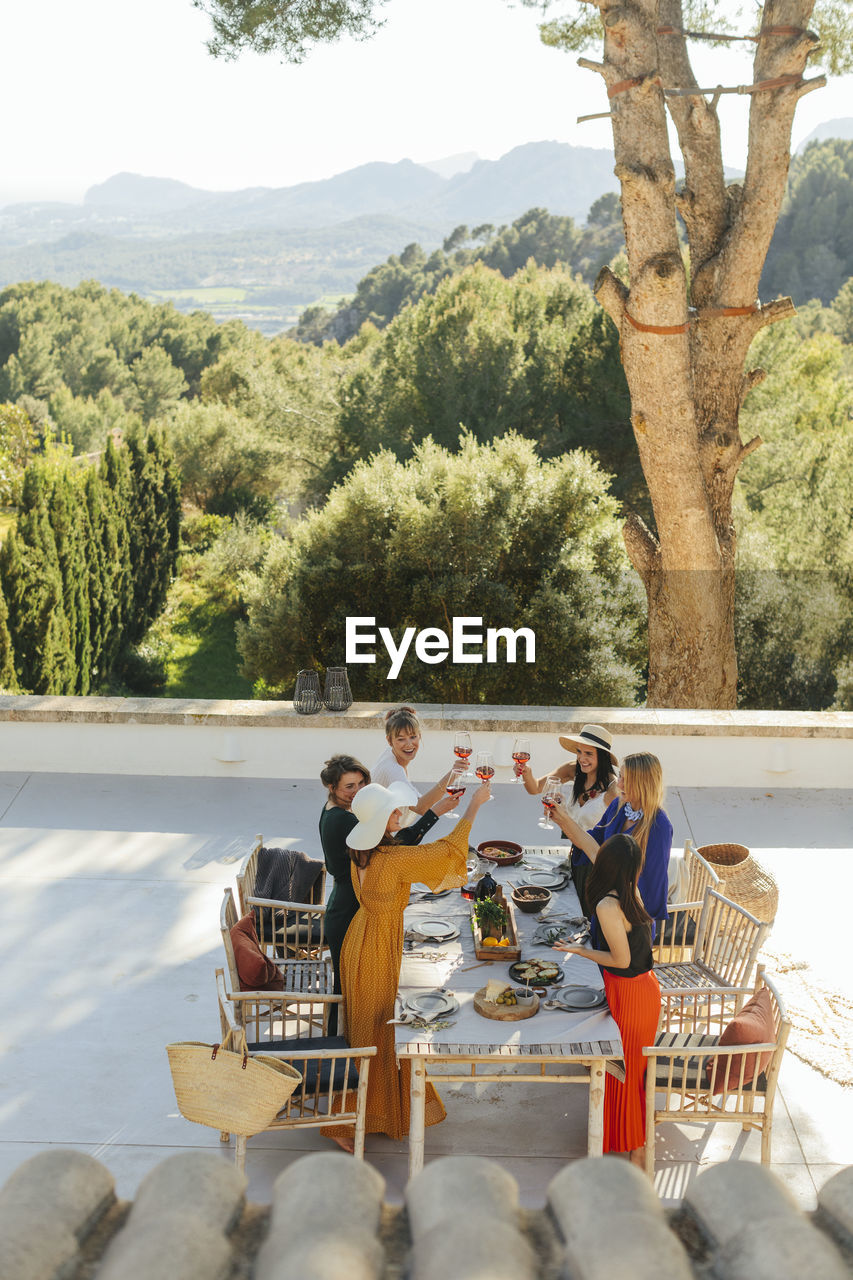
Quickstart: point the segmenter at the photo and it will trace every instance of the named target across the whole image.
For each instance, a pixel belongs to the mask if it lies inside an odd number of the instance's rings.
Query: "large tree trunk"
[[[716,104],[698,94],[665,98],[664,88],[696,88],[683,34],[660,35],[658,27],[683,28],[681,0],[637,0],[628,8],[613,0],[598,0],[605,31],[603,64],[580,63],[603,74],[610,98],[617,175],[620,180],[630,289],[605,268],[596,283],[596,295],[620,330],[622,359],[632,399],[632,423],[654,513],[656,533],[632,516],[623,530],[628,553],[647,590],[649,618],[649,706],[729,708],[736,704],[737,667],[734,640],[734,533],[731,510],[734,481],[741,462],[760,441],[743,444],[737,421],[746,392],[764,375],[757,370],[744,377],[744,366],[751,340],[763,326],[794,312],[789,298],[761,307],[757,302],[758,283],[785,189],[793,114],[799,96],[823,81],[802,82],[802,73],[815,37],[804,31],[814,0],[766,0],[762,28],[797,28],[801,34],[765,34],[756,45],[754,83],[791,76],[790,81],[751,95],[749,157],[744,186],[725,187]],[[677,195],[665,116],[668,101],[686,168],[684,190]],[[690,290],[678,238],[676,210],[684,217],[690,253]]]

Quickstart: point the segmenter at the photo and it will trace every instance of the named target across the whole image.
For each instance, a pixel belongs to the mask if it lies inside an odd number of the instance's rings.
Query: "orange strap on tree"
[[[673,335],[682,334],[688,331],[691,321],[689,320],[680,325],[672,326],[662,326],[646,324],[635,319],[626,308],[624,312],[625,317],[633,327],[639,331],[649,333],[666,336]]]

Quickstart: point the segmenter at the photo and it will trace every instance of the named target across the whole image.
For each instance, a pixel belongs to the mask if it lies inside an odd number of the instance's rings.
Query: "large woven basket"
[[[178,1042],[166,1046],[177,1103],[182,1116],[193,1122],[246,1137],[262,1132],[267,1128],[302,1080],[301,1074],[289,1064],[265,1055],[250,1056],[241,1048],[237,1053],[225,1047],[196,1042]]]
[[[732,843],[722,843],[702,846],[698,850],[702,857],[714,867],[725,881],[724,894],[762,922],[772,923],[775,918],[778,902],[778,887],[772,874],[760,865],[745,846]]]

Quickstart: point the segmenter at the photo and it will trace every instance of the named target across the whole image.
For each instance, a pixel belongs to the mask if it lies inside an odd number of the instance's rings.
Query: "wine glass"
[[[459,774],[452,773],[449,778],[445,786],[446,795],[455,797],[457,800],[463,796],[466,790],[465,779]],[[458,820],[459,816],[458,812],[451,810],[441,816],[443,816],[453,821]]]
[[[546,780],[542,796],[542,801],[544,808],[543,815],[538,824],[540,828],[547,830],[555,830],[555,825],[549,819],[554,806],[561,798],[563,794],[559,777],[551,775]]]
[[[512,758],[517,764],[526,765],[530,759],[531,754],[529,738],[521,737],[515,739],[512,754]],[[522,778],[520,774],[515,774],[512,780],[513,783],[522,783]]]
[[[495,769],[492,753],[481,751],[476,754],[475,767],[475,773],[477,778],[482,782],[490,781],[494,777]],[[493,800],[494,796],[490,794],[489,801]]]
[[[465,767],[461,774],[457,775],[468,781],[473,780],[470,772],[468,766],[469,759],[472,753],[471,735],[467,732],[456,732],[454,739],[454,753],[458,759],[462,762]]]

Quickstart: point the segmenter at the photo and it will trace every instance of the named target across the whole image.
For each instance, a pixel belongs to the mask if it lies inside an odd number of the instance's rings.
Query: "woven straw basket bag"
[[[778,905],[778,887],[773,876],[756,861],[745,846],[731,842],[701,846],[698,851],[704,859],[717,869],[724,880],[724,896],[742,907],[762,922],[773,923]]]
[[[221,1046],[197,1042],[177,1042],[166,1046],[178,1108],[183,1116],[190,1121],[246,1137],[262,1132],[269,1126],[302,1080],[301,1074],[289,1064],[267,1055],[248,1056],[244,1032],[237,1052],[231,1049],[227,1040]]]

